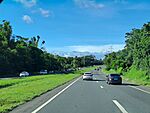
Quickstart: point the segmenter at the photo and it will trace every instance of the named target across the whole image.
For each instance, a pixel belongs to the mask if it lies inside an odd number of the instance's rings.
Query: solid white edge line
[[[144,90],[134,86],[128,86],[130,87],[138,90],[146,93],[150,94],[150,92]]]
[[[30,113],[37,113],[39,111],[49,103],[62,93],[66,90],[76,82],[82,77],[77,78],[75,81],[74,81],[71,83],[66,87],[55,95],[46,102],[40,106],[32,112]]]
[[[112,100],[115,104],[121,111],[123,113],[128,113],[121,105],[117,100]]]

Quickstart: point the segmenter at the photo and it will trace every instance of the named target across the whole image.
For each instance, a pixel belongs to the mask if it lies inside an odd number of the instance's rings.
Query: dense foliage
[[[94,65],[101,64],[102,62],[102,60],[98,60],[93,56],[91,55],[82,57],[78,57],[72,58],[74,57],[69,57],[67,58],[56,55],[51,54],[46,52],[44,47],[45,41],[42,41],[41,47],[39,49],[39,44],[40,36],[30,38],[26,38],[21,36],[12,35],[12,28],[10,25],[10,23],[4,20],[0,25],[0,76],[5,75],[5,76],[9,74],[17,74],[21,72],[22,71],[27,71],[31,73],[35,73],[38,72],[43,69],[46,70],[51,71],[55,71],[60,72],[65,71],[69,69]]]
[[[114,69],[116,70],[121,69],[122,72],[126,72],[130,70],[130,69],[134,67],[135,68],[138,70],[145,71],[146,73],[146,75],[150,75],[150,23],[147,23],[146,25],[145,23],[141,29],[132,29],[132,31],[128,33],[127,32],[125,37],[126,39],[125,43],[126,42],[125,48],[122,50],[117,52],[113,52],[109,54],[107,54],[104,60],[105,63],[107,68],[106,68],[107,70]]]
[[[2,1],[4,0],[0,0],[0,3],[4,2]]]

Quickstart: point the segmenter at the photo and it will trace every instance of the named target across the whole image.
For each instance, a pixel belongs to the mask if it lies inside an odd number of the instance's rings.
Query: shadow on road
[[[125,86],[138,86],[140,85],[129,83],[123,83],[121,84],[110,84],[112,85]]]
[[[92,82],[101,81],[105,81],[107,80],[98,79],[94,79],[92,80],[85,80],[88,81],[94,81]]]
[[[91,81],[105,81],[107,80],[99,79],[94,79]]]
[[[109,85],[113,85],[116,86],[114,85],[119,86],[138,86],[140,85],[129,83],[124,83],[120,84],[114,83]]]
[[[127,86],[138,86],[140,85],[129,83],[122,83],[122,85]]]

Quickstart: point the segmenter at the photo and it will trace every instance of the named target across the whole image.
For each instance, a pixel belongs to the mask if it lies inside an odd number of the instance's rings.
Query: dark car
[[[109,84],[122,84],[122,79],[121,75],[117,74],[110,74],[106,76],[107,78],[106,77],[106,82]]]

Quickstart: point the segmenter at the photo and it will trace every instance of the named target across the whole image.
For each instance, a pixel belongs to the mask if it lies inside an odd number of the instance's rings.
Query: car
[[[20,77],[24,77],[29,76],[29,73],[26,71],[24,71],[19,74]]]
[[[93,80],[93,74],[90,72],[85,72],[82,77],[84,81],[85,80]]]
[[[42,70],[41,69],[40,74],[47,74],[49,72],[46,70]]]
[[[122,84],[122,78],[120,74],[110,74],[105,77],[107,77],[106,80],[107,84]]]
[[[50,74],[54,74],[56,72],[52,71],[47,72]]]

